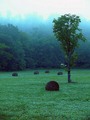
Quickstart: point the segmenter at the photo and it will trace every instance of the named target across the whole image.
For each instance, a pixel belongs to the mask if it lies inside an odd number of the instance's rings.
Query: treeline
[[[30,36],[24,32],[21,31],[16,27],[11,24],[7,24],[9,25],[0,25],[0,70],[22,70],[28,68],[37,68],[42,67],[46,68],[51,67],[56,67],[60,66],[61,61],[63,61],[63,57],[60,49],[58,44],[56,40],[55,42],[53,36],[46,34],[42,31],[40,29],[40,31],[35,28],[33,30],[31,36]]]
[[[32,18],[27,18],[27,19],[22,21],[21,23],[20,20],[17,24],[18,27],[16,27],[16,21],[14,25],[12,24],[5,24],[5,23],[0,25],[0,70],[10,71],[11,70],[21,70],[29,68],[60,68],[60,64],[63,63],[65,63],[64,56],[61,48],[60,47],[59,43],[54,36],[52,29],[52,22],[51,20],[47,21],[43,21],[38,19],[36,23],[36,19],[32,20],[32,25],[30,19]],[[90,44],[89,40],[85,43],[81,43],[80,47],[77,51],[79,55],[78,58],[76,65],[76,67],[85,68],[90,68]],[[88,39],[90,38],[88,34],[88,30],[87,28],[84,32],[84,33]],[[30,25],[29,23],[30,21]],[[35,21],[35,25],[34,23]]]

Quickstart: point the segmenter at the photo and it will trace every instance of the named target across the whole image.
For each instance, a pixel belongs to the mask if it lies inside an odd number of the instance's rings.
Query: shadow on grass
[[[0,114],[0,120],[11,120],[9,119],[13,116],[5,114],[1,113]]]
[[[68,85],[75,84],[80,84],[82,83],[71,81],[73,82],[67,83],[69,82],[62,82],[59,84],[64,84]]]
[[[29,119],[32,120],[71,120],[71,117],[65,116],[66,115],[56,116],[52,116],[54,115],[48,116],[49,115],[44,116],[40,115],[42,116],[33,116]]]
[[[90,114],[89,114],[82,120],[90,120]]]

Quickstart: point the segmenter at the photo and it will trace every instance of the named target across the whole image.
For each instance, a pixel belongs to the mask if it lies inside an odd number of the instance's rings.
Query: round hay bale
[[[63,72],[58,72],[57,75],[63,75]]]
[[[34,73],[35,75],[39,74],[39,71],[35,71]]]
[[[48,70],[46,70],[45,73],[50,73],[50,71]]]
[[[13,74],[12,72],[12,76],[18,76],[18,73],[14,72]]]
[[[55,81],[51,81],[47,83],[45,87],[46,90],[49,91],[59,91],[59,84]]]

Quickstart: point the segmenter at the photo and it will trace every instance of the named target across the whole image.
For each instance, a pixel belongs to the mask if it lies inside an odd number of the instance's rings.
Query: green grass
[[[50,73],[48,74],[44,73],[45,70],[39,70],[40,74],[39,75],[35,75],[33,74],[34,70],[29,70],[31,71],[24,71],[18,72],[19,76],[18,77],[14,77],[12,76],[12,72],[0,72],[0,120],[90,120],[90,70],[72,70],[72,80],[78,83],[74,83],[68,84],[67,81],[67,73],[64,71],[63,70],[64,74],[60,76],[61,75],[57,75],[57,72],[60,70],[50,70]],[[55,80],[59,83],[60,87],[60,90],[55,92],[56,91],[50,92],[52,91],[46,91],[45,88],[46,83],[51,80]]]

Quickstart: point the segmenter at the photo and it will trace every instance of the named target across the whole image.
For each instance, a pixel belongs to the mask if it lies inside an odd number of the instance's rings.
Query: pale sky
[[[0,14],[4,16],[7,16],[7,12],[9,15],[11,12],[12,16],[20,15],[23,16],[29,14],[35,13],[44,17],[45,18],[46,18],[50,15],[55,14],[60,14],[60,15],[68,13],[79,15],[89,20],[90,20],[90,12],[89,14],[90,8],[90,0],[0,0]]]

